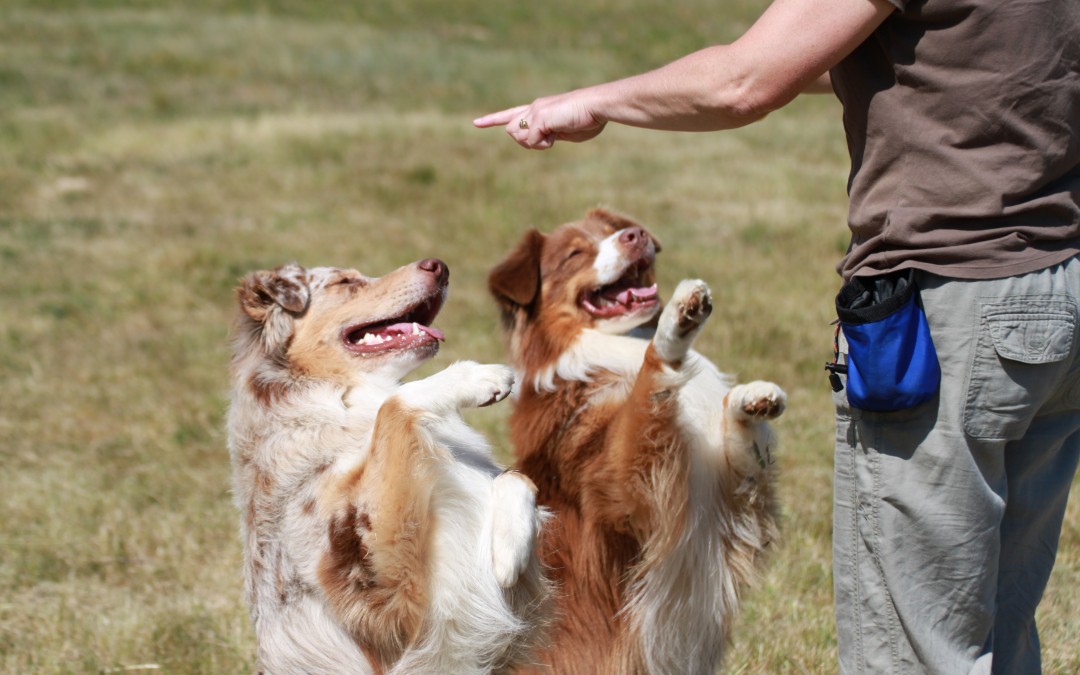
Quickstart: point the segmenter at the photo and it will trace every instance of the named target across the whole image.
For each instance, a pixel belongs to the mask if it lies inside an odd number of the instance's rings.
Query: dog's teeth
[[[416,336],[421,334],[421,332],[418,323],[414,322],[412,324],[412,335]]]

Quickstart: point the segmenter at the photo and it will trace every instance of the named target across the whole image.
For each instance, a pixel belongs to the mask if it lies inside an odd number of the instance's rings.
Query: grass
[[[833,264],[844,248],[846,156],[837,103],[826,97],[801,100],[751,129],[712,135],[665,135],[612,127],[595,143],[527,154],[496,132],[472,130],[471,117],[538,95],[633,72],[741,32],[764,5],[758,0],[712,4],[700,0],[513,3],[406,1],[383,3],[214,0],[6,0],[0,14],[0,485],[0,671],[14,673],[120,672],[239,673],[253,670],[253,640],[240,590],[240,552],[223,429],[233,285],[245,272],[290,261],[353,266],[373,275],[436,254],[452,267],[452,295],[439,322],[450,338],[431,370],[459,358],[503,361],[494,308],[483,287],[486,273],[528,225],[549,228],[601,203],[638,217],[665,241],[660,280],[668,291],[683,276],[703,276],[715,289],[718,309],[698,345],[727,371],[780,382],[792,401],[781,423],[785,540],[768,575],[748,599],[725,670],[737,673],[827,673],[835,671],[830,569],[831,409],[821,365],[829,352]],[[1047,673],[1080,671],[1080,516],[1074,503],[1066,519],[1057,568],[1040,611]],[[507,405],[469,416],[505,452]]]

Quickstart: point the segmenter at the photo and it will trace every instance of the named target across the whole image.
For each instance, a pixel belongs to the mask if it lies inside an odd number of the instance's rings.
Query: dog
[[[351,269],[289,265],[248,275],[236,292],[240,311],[235,335],[228,428],[234,498],[241,515],[245,589],[256,634],[258,668],[273,673],[482,673],[507,670],[528,661],[530,648],[542,636],[550,589],[534,551],[544,513],[536,505],[534,484],[522,474],[497,468],[485,439],[461,420],[460,409],[496,403],[512,392],[513,372],[506,366],[459,362],[425,379],[401,384],[400,378],[435,355],[445,335],[431,325],[447,294],[449,270],[444,262],[428,258],[376,279]]]
[[[552,510],[555,520],[541,535],[541,557],[561,591],[550,643],[538,659],[555,673],[712,673],[722,659],[741,592],[759,572],[779,531],[773,452],[777,443],[767,421],[783,413],[787,398],[778,385],[757,381],[738,385],[690,347],[713,308],[710,290],[702,280],[682,281],[661,311],[654,265],[661,244],[643,227],[625,216],[597,208],[546,235],[531,229],[489,275],[489,288],[499,307],[518,381],[510,427],[517,468],[537,485],[539,502]]]

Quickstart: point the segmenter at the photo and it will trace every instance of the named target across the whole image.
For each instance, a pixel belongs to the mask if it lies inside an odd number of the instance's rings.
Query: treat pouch
[[[842,287],[836,299],[837,314],[848,345],[847,388],[848,401],[855,408],[872,411],[894,411],[914,407],[936,396],[940,383],[940,369],[925,315],[919,300],[912,269],[876,277],[855,277]]]

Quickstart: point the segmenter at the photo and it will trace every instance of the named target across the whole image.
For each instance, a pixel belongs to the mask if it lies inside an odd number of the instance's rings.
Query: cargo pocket
[[[1021,437],[1047,397],[1059,385],[1067,370],[1067,357],[1071,354],[1076,322],[1074,305],[1070,302],[1026,301],[1020,297],[1010,302],[983,305],[981,327],[970,373],[964,420],[965,433],[974,438],[988,440],[1013,440]]]

